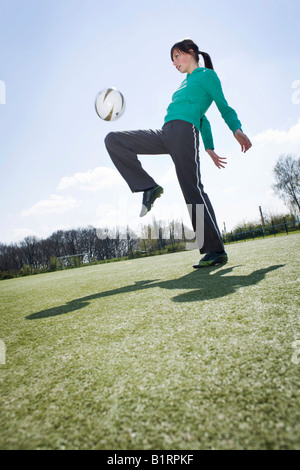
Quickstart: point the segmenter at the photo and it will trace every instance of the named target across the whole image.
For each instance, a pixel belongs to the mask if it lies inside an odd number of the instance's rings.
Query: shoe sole
[[[194,267],[195,269],[209,267],[217,265],[223,265],[227,263],[228,262],[228,258],[226,257],[225,259],[225,257],[222,259],[217,259],[213,261],[207,261],[199,262],[199,264],[195,265],[193,265],[193,269]]]
[[[150,212],[156,199],[162,197],[160,196],[164,193],[164,189],[161,187],[159,187],[153,194],[149,205],[148,207],[144,205],[142,205],[140,216],[141,217],[145,216],[148,212]]]

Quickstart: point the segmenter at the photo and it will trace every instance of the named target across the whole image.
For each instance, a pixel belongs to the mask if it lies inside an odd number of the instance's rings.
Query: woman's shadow
[[[174,279],[165,281],[153,280],[148,280],[138,281],[133,284],[75,299],[63,305],[44,310],[28,315],[26,319],[31,320],[47,318],[70,313],[81,309],[89,305],[90,302],[107,297],[134,292],[141,292],[148,289],[157,288],[176,290],[182,289],[186,290],[182,294],[176,295],[172,298],[172,302],[187,302],[214,299],[233,293],[239,289],[257,284],[262,281],[267,273],[278,269],[284,267],[284,265],[274,265],[269,267],[254,271],[248,275],[226,275],[232,272],[237,266],[229,267],[225,269],[221,269],[218,267],[207,268],[204,270],[196,270],[184,276]]]

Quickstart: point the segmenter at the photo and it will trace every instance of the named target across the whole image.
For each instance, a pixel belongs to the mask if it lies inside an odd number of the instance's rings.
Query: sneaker
[[[162,195],[164,191],[162,187],[158,185],[148,190],[144,191],[143,196],[142,208],[141,210],[140,217],[142,217],[146,215],[151,209],[154,203],[154,201]]]
[[[226,252],[224,250],[221,252],[209,252],[200,260],[198,264],[193,265],[194,268],[200,268],[213,266],[219,264],[226,264],[228,260],[228,256]]]

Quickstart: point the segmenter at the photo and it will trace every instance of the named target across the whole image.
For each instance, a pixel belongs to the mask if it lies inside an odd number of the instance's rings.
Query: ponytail
[[[173,60],[173,53],[176,49],[184,53],[188,54],[193,55],[196,61],[199,62],[199,54],[203,56],[204,61],[204,65],[206,69],[207,68],[214,70],[213,66],[212,61],[208,53],[199,51],[199,50],[198,46],[191,40],[192,39],[186,38],[174,44],[171,49],[171,60]]]
[[[213,66],[212,61],[208,53],[204,52],[198,51],[198,54],[201,54],[203,58],[204,62],[205,69],[206,68],[214,70]]]

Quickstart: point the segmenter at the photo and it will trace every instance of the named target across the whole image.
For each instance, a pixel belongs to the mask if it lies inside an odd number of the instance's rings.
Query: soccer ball
[[[100,118],[106,121],[113,121],[117,119],[124,113],[125,109],[125,101],[124,97],[121,92],[114,87],[101,90],[96,97],[95,104],[96,112]]]

